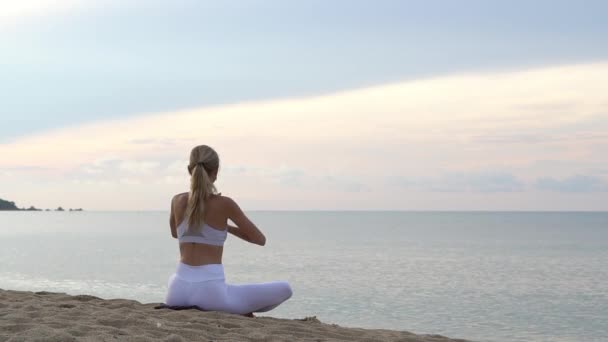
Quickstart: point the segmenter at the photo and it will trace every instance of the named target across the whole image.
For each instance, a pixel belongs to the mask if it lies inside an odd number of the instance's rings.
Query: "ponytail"
[[[216,187],[210,177],[210,173],[217,172],[219,165],[219,159],[214,150],[209,147],[203,145],[195,148],[192,152],[191,157],[191,161],[189,168],[191,175],[191,181],[187,211],[188,222],[190,228],[198,229],[204,224],[205,216],[205,203],[212,195],[217,193]]]

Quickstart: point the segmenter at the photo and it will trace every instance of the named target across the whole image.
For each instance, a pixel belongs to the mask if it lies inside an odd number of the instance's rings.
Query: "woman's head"
[[[198,228],[204,223],[205,213],[205,202],[209,197],[217,192],[214,183],[216,179],[219,168],[219,157],[215,150],[208,146],[204,145],[200,145],[193,148],[190,154],[190,161],[188,166],[188,170],[191,176],[191,183],[188,204],[188,208],[189,226]]]
[[[189,173],[192,175],[195,168],[199,165],[204,170],[208,172],[206,173],[216,179],[217,175],[217,171],[219,170],[219,157],[216,151],[212,148],[206,145],[200,145],[195,147],[191,150],[189,163],[188,168]]]

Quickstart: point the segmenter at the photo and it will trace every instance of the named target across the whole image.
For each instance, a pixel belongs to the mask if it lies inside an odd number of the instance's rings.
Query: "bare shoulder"
[[[185,192],[185,193],[176,194],[172,199],[172,205],[183,205],[181,204],[187,203],[189,193]]]
[[[231,206],[237,205],[236,204],[235,199],[234,201],[231,197],[225,196],[219,196],[221,199],[224,205]]]
[[[223,210],[227,211],[231,211],[236,206],[236,202],[231,198],[227,196],[219,195],[214,195],[214,200]]]

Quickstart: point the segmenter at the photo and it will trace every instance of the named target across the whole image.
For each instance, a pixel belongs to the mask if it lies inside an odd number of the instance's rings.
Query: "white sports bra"
[[[219,246],[223,246],[226,239],[228,231],[216,229],[205,223],[201,228],[197,230],[193,229],[188,229],[188,218],[186,218],[178,225],[177,230],[178,239],[179,243],[186,242],[206,244],[210,245]]]

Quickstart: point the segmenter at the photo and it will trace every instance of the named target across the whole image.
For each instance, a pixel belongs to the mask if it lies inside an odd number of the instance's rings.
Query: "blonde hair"
[[[217,193],[216,187],[211,179],[211,175],[216,174],[219,169],[219,157],[216,151],[210,147],[205,145],[201,145],[193,148],[190,155],[190,161],[188,167],[191,177],[191,185],[188,199],[187,214],[189,227],[198,229],[204,224],[205,214],[205,202],[212,195]]]

